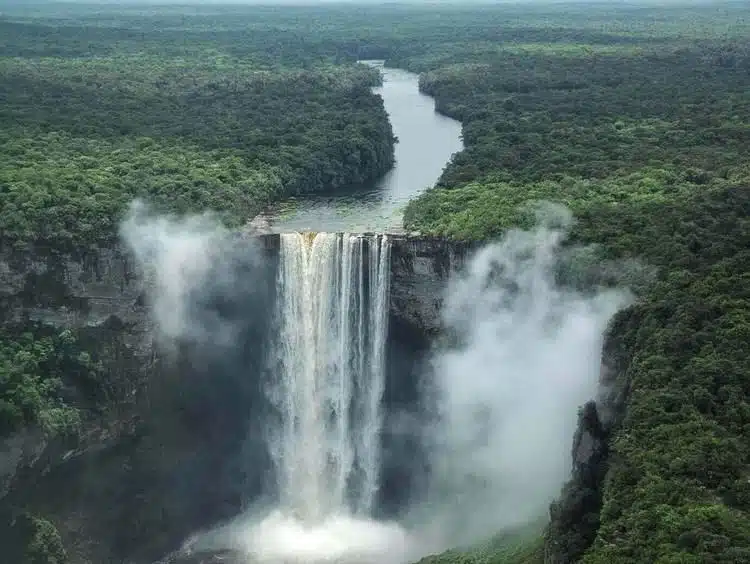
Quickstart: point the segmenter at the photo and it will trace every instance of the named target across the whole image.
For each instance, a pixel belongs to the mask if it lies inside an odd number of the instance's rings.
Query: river
[[[460,122],[436,113],[434,99],[421,93],[418,86],[418,75],[399,69],[382,67],[383,85],[372,90],[382,97],[397,141],[395,148],[395,163],[392,169],[378,181],[368,186],[361,186],[344,193],[308,195],[286,199],[272,207],[263,214],[270,224],[270,230],[276,232],[306,231],[347,232],[399,232],[403,230],[403,211],[408,201],[435,184],[453,154],[463,149]],[[361,61],[367,64],[378,65],[373,61]]]

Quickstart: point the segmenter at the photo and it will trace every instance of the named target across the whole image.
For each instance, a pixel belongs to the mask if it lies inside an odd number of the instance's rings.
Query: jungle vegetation
[[[438,110],[463,121],[466,150],[451,160],[437,186],[413,202],[405,212],[408,229],[464,240],[488,240],[513,225],[529,225],[527,202],[541,199],[565,203],[577,218],[570,241],[596,244],[600,259],[635,259],[656,268],[656,278],[639,289],[639,301],[616,318],[611,331],[623,345],[624,373],[630,385],[624,417],[613,439],[600,503],[581,516],[595,533],[581,538],[574,528],[561,531],[568,561],[593,564],[742,562],[750,560],[750,445],[750,366],[747,355],[750,327],[750,10],[743,1],[665,7],[629,5],[436,7],[398,6],[256,8],[204,6],[151,8],[60,6],[7,8],[0,21],[0,242],[21,246],[38,239],[78,246],[110,239],[126,203],[137,194],[174,211],[213,209],[235,226],[281,195],[366,181],[389,167],[393,140],[380,102],[368,93],[377,76],[352,62],[371,57],[421,73],[421,88],[436,98]],[[0,359],[0,415],[7,430],[63,412],[62,422],[77,422],[60,390],[59,367],[74,362],[80,374],[97,370],[84,356],[50,352],[49,345],[71,347],[68,337],[37,334],[4,338]],[[444,564],[542,562],[541,536],[519,542],[503,537],[472,552],[451,552],[427,561]]]
[[[230,226],[242,225],[270,202],[286,195],[343,188],[364,183],[379,177],[392,166],[394,138],[381,99],[369,91],[381,80],[376,70],[356,64],[334,65],[325,60],[297,66],[282,59],[270,63],[248,56],[227,52],[206,40],[192,42],[178,33],[162,39],[157,20],[149,32],[113,30],[95,26],[91,39],[79,28],[0,21],[0,238],[18,246],[41,242],[61,248],[111,241],[125,208],[134,197],[141,197],[159,209],[181,213],[211,210]],[[121,45],[123,34],[132,42]]]
[[[600,502],[579,515],[556,516],[590,523],[593,534],[583,535],[576,527],[556,529],[565,561],[593,564],[643,562],[738,562],[750,560],[750,497],[748,493],[750,410],[750,366],[746,352],[750,329],[750,48],[746,9],[724,4],[719,8],[632,9],[609,18],[581,20],[577,31],[553,29],[546,38],[534,35],[480,46],[441,47],[442,53],[401,58],[406,67],[422,70],[421,88],[436,97],[440,110],[463,121],[466,150],[451,161],[437,186],[410,204],[405,215],[409,229],[465,240],[484,240],[497,236],[510,226],[531,224],[528,201],[558,201],[572,209],[577,219],[570,241],[597,245],[600,259],[634,259],[658,269],[655,280],[639,289],[639,302],[615,319],[611,337],[623,343],[623,376],[630,384],[623,421],[613,437]],[[480,562],[509,562],[500,551]],[[593,38],[586,30],[593,21],[604,32]],[[475,561],[476,552],[444,561]],[[568,495],[586,495],[573,484]]]

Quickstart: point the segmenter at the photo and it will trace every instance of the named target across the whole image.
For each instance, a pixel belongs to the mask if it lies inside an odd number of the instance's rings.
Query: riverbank
[[[419,91],[419,75],[399,69],[377,66],[383,73],[383,85],[373,88],[373,93],[381,97],[397,142],[395,148],[393,167],[377,181],[368,184],[352,186],[347,189],[290,198],[273,205],[254,221],[256,226],[267,232],[302,231],[345,232],[378,232],[403,233],[403,210],[411,200],[435,184],[453,155],[463,150],[460,123],[435,111],[435,100]]]

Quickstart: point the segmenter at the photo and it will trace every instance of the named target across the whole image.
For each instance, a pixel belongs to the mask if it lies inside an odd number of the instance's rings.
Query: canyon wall
[[[34,428],[0,439],[0,545],[12,543],[14,532],[3,532],[3,522],[22,510],[46,518],[58,528],[73,563],[114,561],[150,562],[175,548],[190,533],[235,515],[260,493],[268,462],[251,426],[262,423],[248,414],[262,412],[256,372],[263,370],[261,348],[268,329],[280,236],[266,235],[249,238],[264,253],[268,268],[253,271],[247,286],[270,287],[270,293],[254,290],[227,307],[238,329],[238,341],[230,348],[201,347],[199,343],[185,343],[177,356],[168,358],[158,344],[147,302],[146,282],[132,256],[119,246],[72,254],[41,247],[22,252],[0,247],[0,318],[4,327],[18,329],[35,324],[78,331],[101,360],[114,393],[104,414],[89,420],[84,433],[73,441],[51,440]],[[473,248],[464,244],[422,237],[394,235],[392,239],[387,381],[384,401],[388,406],[384,432],[387,453],[384,457],[380,506],[384,516],[394,516],[420,493],[420,480],[428,471],[418,434],[423,415],[422,395],[430,375],[429,350],[441,330],[440,307],[449,272],[460,268]],[[601,398],[581,408],[579,429],[573,440],[573,476],[552,508],[545,560],[551,564],[573,562],[592,542],[598,526],[602,485],[609,457],[608,441],[621,419],[627,396],[626,362],[615,319],[605,347]],[[404,431],[404,421],[413,421],[414,435]]]
[[[5,329],[20,331],[39,325],[59,331],[71,329],[84,338],[87,349],[101,362],[113,394],[102,413],[88,418],[83,432],[74,439],[49,439],[37,429],[29,429],[0,440],[0,520],[12,521],[19,511],[46,518],[57,528],[73,562],[151,562],[175,547],[193,531],[235,515],[259,493],[269,463],[252,427],[261,422],[249,414],[262,412],[256,372],[263,370],[262,345],[269,326],[279,235],[263,235],[246,241],[265,253],[267,268],[255,269],[247,277],[249,291],[222,308],[237,330],[237,342],[231,347],[202,346],[195,342],[178,344],[178,354],[160,349],[147,301],[147,282],[131,254],[118,245],[68,254],[44,246],[22,251],[0,247],[0,318]],[[448,272],[461,264],[467,249],[462,245],[439,240],[398,235],[392,237],[391,284],[386,402],[402,424],[405,415],[418,418],[421,378],[429,372],[424,365],[431,340],[439,333],[441,296]],[[418,490],[415,479],[424,469],[417,436],[390,432],[397,422],[386,422],[384,441],[390,446],[383,468],[382,511],[393,516]],[[11,542],[15,534],[0,523],[0,543]]]
[[[155,367],[155,355],[152,326],[142,294],[142,284],[131,257],[116,247],[73,254],[57,252],[52,248],[38,246],[31,250],[17,251],[8,247],[0,247],[0,318],[4,327],[22,331],[35,324],[53,327],[57,330],[75,329],[88,337],[91,346],[101,349],[104,369],[113,382],[119,415],[125,418],[134,414],[133,407]],[[5,494],[18,468],[35,463],[45,449],[47,443],[38,431],[28,431],[0,441],[0,496]],[[104,434],[125,430],[115,425]],[[100,442],[104,437],[88,436],[92,442]]]

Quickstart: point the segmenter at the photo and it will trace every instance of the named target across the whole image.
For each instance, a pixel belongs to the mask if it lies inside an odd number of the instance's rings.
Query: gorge
[[[136,214],[124,228],[126,246],[66,257],[38,250],[35,258],[3,256],[6,312],[62,326],[85,327],[112,355],[103,358],[121,375],[124,396],[132,398],[104,434],[90,435],[72,450],[30,439],[5,479],[14,486],[33,482],[35,495],[23,503],[54,519],[71,553],[81,559],[150,562],[169,553],[164,562],[210,562],[215,555],[252,554],[262,562],[330,562],[412,562],[423,554],[472,540],[542,514],[564,479],[577,408],[596,393],[602,332],[621,298],[602,294],[594,300],[556,289],[550,278],[558,257],[559,232],[519,233],[475,256],[476,249],[459,243],[404,235],[286,234],[246,236]],[[455,334],[460,341],[436,355],[433,348],[438,336]],[[75,538],[98,538],[97,544],[76,545]],[[125,529],[116,526],[125,518],[138,525]],[[484,412],[485,424],[466,417]],[[461,289],[445,294],[450,280]],[[498,479],[515,493],[497,489]]]
[[[253,274],[253,290],[226,295],[227,284],[220,291],[225,304],[210,303],[213,297],[203,294],[203,307],[180,313],[180,318],[210,329],[211,334],[178,332],[174,316],[160,326],[166,330],[160,338],[147,304],[159,296],[160,280],[152,278],[151,300],[144,293],[142,270],[126,247],[103,249],[76,256],[36,249],[35,254],[3,254],[3,309],[7,317],[84,330],[89,335],[117,389],[118,412],[99,433],[89,435],[71,450],[61,441],[48,443],[40,436],[15,437],[4,445],[14,453],[13,465],[3,466],[2,482],[10,497],[23,495],[23,504],[53,518],[73,555],[103,561],[129,558],[150,562],[207,525],[235,517],[269,485],[263,476],[274,467],[266,442],[253,412],[266,404],[267,392],[246,374],[265,370],[266,362],[257,343],[273,332],[276,269],[281,261],[283,237],[302,244],[302,237],[269,235],[220,246],[230,263],[213,264],[215,274],[236,268]],[[416,367],[426,352],[428,338],[439,330],[438,293],[450,264],[463,256],[463,249],[444,242],[395,236],[390,239],[391,260],[382,260],[391,283],[386,306],[377,309],[388,317],[388,353],[385,397],[405,414],[416,405]],[[406,501],[410,469],[403,463],[407,438],[390,440],[394,458],[383,462],[383,491],[389,491],[391,504],[378,500],[380,511],[395,515],[399,500]],[[183,342],[176,362],[159,345],[167,338]],[[285,328],[301,340],[308,338],[309,325]],[[232,345],[217,336],[217,318],[232,335]],[[330,256],[317,267],[319,276],[340,263]],[[98,539],[97,545],[77,546],[74,540],[78,534]],[[330,333],[317,334],[332,346],[347,345]],[[125,531],[116,525],[126,518],[135,524]],[[33,490],[18,491],[23,483],[36,483]],[[359,496],[365,506],[373,493]],[[308,294],[307,299],[324,300],[323,296]],[[243,457],[252,452],[250,469]],[[256,429],[248,441],[248,424]],[[341,236],[330,235],[331,240],[341,243]],[[308,424],[307,433],[321,430]],[[76,522],[78,533],[67,527]],[[185,256],[195,260],[194,249]],[[307,413],[315,419],[322,413]],[[334,491],[319,484],[324,492]],[[239,259],[245,253],[254,258]]]
[[[596,394],[601,333],[621,298],[601,294],[589,300],[553,286],[560,235],[556,230],[518,234],[479,253],[474,244],[400,233],[315,232],[322,227],[396,226],[400,206],[440,173],[433,163],[425,168],[424,155],[434,156],[438,135],[401,129],[415,114],[398,107],[406,85],[416,92],[416,75],[387,69],[383,93],[399,137],[395,169],[367,195],[369,205],[354,205],[355,215],[341,216],[336,210],[349,196],[314,197],[289,218],[271,217],[275,234],[232,233],[204,215],[179,219],[155,215],[137,203],[122,228],[122,243],[68,252],[42,245],[21,251],[5,246],[0,263],[3,314],[8,322],[79,331],[107,378],[113,412],[75,441],[32,434],[13,436],[3,447],[10,453],[0,475],[7,501],[53,520],[73,561],[208,562],[219,555],[268,562],[408,563],[428,553],[480,540],[496,531],[542,517],[565,477],[577,408]],[[450,136],[438,152],[446,160],[458,145],[455,127],[424,111],[424,117]],[[541,416],[544,428],[525,437],[525,433]],[[569,358],[559,374],[552,356]],[[420,138],[433,139],[427,152]],[[438,341],[459,339],[447,348]]]
[[[304,6],[98,3],[20,2],[0,2],[0,559],[15,564],[279,564],[279,560],[440,564],[593,564],[750,562],[749,422],[750,138],[750,15],[747,2],[593,3],[308,3]]]

